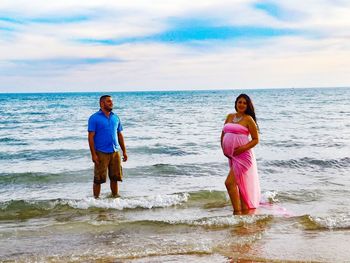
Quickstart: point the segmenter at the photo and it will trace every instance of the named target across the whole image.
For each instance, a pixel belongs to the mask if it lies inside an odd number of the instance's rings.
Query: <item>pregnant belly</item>
[[[239,147],[248,143],[249,141],[248,137],[244,135],[231,133],[227,133],[224,135],[223,142],[223,151],[224,155],[228,157],[232,157],[234,152],[234,149]]]

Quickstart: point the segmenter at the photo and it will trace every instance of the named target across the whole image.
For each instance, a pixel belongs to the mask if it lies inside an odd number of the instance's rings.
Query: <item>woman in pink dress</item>
[[[230,113],[227,117],[221,135],[221,145],[224,155],[228,158],[230,170],[225,183],[233,208],[235,214],[248,213],[259,206],[260,198],[260,188],[257,170],[256,160],[252,148],[259,143],[259,137],[254,108],[251,99],[245,94],[241,94],[236,98],[235,105],[236,113]]]

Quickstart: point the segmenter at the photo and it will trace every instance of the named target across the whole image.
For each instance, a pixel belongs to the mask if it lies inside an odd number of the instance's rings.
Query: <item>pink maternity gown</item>
[[[240,146],[247,144],[249,141],[249,129],[239,124],[233,123],[228,123],[224,125],[223,132],[224,132],[223,143],[223,151],[225,155],[229,158],[229,163],[230,169],[233,169],[235,177],[239,190],[241,197],[249,209],[253,209],[259,207],[260,197],[260,188],[258,175],[257,170],[256,160],[253,152],[251,149],[240,154],[236,156],[233,156],[234,149]]]

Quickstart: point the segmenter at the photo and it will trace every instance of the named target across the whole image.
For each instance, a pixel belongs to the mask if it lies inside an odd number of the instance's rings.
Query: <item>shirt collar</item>
[[[99,108],[98,114],[101,114],[105,116],[104,112],[100,109]],[[112,112],[111,110],[110,115],[114,115],[113,110]]]

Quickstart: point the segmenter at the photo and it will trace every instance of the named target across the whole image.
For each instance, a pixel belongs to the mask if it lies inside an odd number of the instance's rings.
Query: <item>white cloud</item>
[[[3,14],[0,18],[0,92],[21,91],[54,91],[175,89],[270,88],[276,87],[349,86],[350,51],[349,36],[350,21],[349,17],[350,3],[343,1],[270,1],[291,14],[291,19],[280,19],[254,7],[255,1],[155,1],[151,4],[147,1],[39,1],[1,0],[0,5]],[[144,42],[147,37],[169,30],[178,21],[191,24],[191,20],[225,26],[275,27],[296,30],[296,34],[274,37],[251,37],[244,39],[218,39],[184,43],[172,43],[155,39]],[[80,39],[127,40],[119,45],[88,44],[80,43]],[[66,23],[43,23],[51,17],[66,18]],[[89,58],[94,59],[101,59],[101,63],[79,63]],[[69,21],[76,16],[86,17],[86,19]],[[12,30],[1,30],[3,26]],[[135,37],[137,41],[126,41]],[[26,60],[30,63],[20,63]]]

